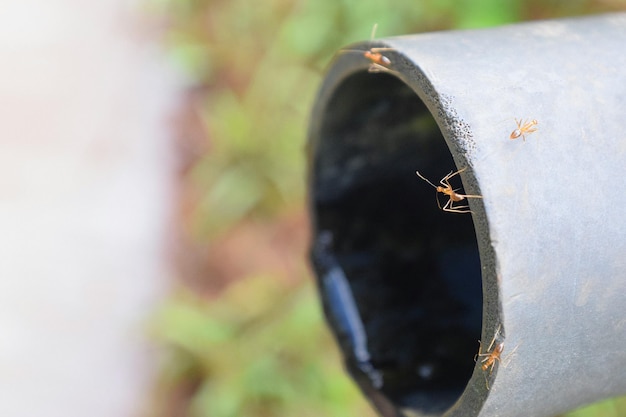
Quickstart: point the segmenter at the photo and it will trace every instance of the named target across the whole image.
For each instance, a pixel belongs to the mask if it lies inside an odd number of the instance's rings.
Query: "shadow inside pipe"
[[[459,398],[471,376],[481,330],[482,304],[481,272],[478,249],[471,214],[445,213],[438,208],[434,189],[414,174],[417,169],[434,183],[456,167],[435,120],[424,104],[408,86],[391,74],[359,72],[345,79],[335,91],[323,112],[319,130],[312,133],[311,195],[314,227],[314,240],[311,255],[326,316],[339,342],[349,371],[383,416],[398,416],[409,408],[425,414],[445,412]],[[452,185],[461,188],[460,180],[455,178]]]

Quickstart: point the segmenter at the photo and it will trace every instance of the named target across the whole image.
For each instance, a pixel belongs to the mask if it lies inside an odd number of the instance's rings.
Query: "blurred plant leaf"
[[[257,276],[237,283],[224,294],[223,298],[210,302],[205,302],[189,293],[183,292],[163,308],[155,323],[155,332],[158,338],[180,355],[191,358],[191,363],[201,364],[202,384],[191,400],[191,413],[192,417],[271,416],[309,415],[342,416],[349,414],[355,403],[360,401],[363,416],[372,415],[337,362],[337,352],[331,338],[321,321],[319,304],[312,284],[302,285],[293,290],[286,289],[267,276]],[[174,355],[169,366],[177,366],[179,359]],[[181,373],[170,373],[171,377],[180,379]]]

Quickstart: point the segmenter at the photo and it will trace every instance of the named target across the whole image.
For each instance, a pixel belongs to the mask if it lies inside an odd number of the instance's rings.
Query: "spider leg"
[[[476,358],[476,356],[480,357],[488,357],[480,362],[486,362],[488,358],[491,354],[491,352],[490,352],[493,347],[498,335],[499,335],[501,327],[501,325],[499,325],[487,349],[487,353],[481,353],[482,347],[482,343],[479,339],[479,350],[478,354],[474,357]],[[511,354],[518,348],[516,347],[511,353]],[[500,359],[498,358],[494,358],[498,360]]]
[[[496,330],[493,337],[491,342],[488,348],[488,351],[490,351],[494,344],[496,339],[500,332],[501,328],[501,323]]]
[[[453,207],[452,204],[452,200],[449,200],[445,207],[444,205],[443,210],[448,212],[459,213],[471,213],[471,209],[470,211],[468,206],[461,206]],[[469,210],[465,210],[466,209],[467,209]]]
[[[390,69],[382,65],[375,63],[371,63],[369,68],[368,71],[368,72],[373,73],[388,72],[391,70]]]
[[[454,174],[452,170],[450,173],[445,176],[440,180],[440,184],[446,186],[446,187],[451,189],[451,187],[448,181],[448,179],[452,177]]]
[[[454,213],[471,213],[471,210],[469,210],[469,206],[453,206],[453,201],[450,199],[442,209],[444,211]]]
[[[448,200],[444,206],[440,208],[444,211],[450,211],[450,208],[449,207],[451,203],[451,200]]]
[[[452,209],[448,209],[447,211],[455,213],[459,213],[461,214],[468,213],[472,213],[468,206],[463,206],[461,207],[456,207]],[[463,210],[466,209],[468,210]]]
[[[362,54],[367,51],[355,49],[342,49],[338,51],[338,54],[349,53],[360,53]]]
[[[416,173],[418,176],[429,184],[436,189],[438,187],[435,185],[426,178],[419,173],[419,171],[416,171]]]
[[[461,194],[457,194],[458,196],[466,198],[483,198],[483,196],[479,195],[469,195]]]
[[[467,165],[466,167],[460,169],[453,174],[453,175],[457,175],[463,172],[467,169]]]
[[[370,40],[374,39],[378,24],[376,22],[373,26],[371,34]]]
[[[475,361],[477,356],[480,357],[488,356],[490,354],[486,353],[481,353],[482,348],[482,344],[481,340],[478,340],[479,344],[479,351],[475,357]]]
[[[395,51],[395,48],[387,47],[373,47],[375,48],[371,48],[370,51],[376,53],[376,52],[385,51]]]
[[[507,367],[510,362],[512,358],[511,357],[515,352],[519,346],[519,344],[503,359],[502,363],[501,361],[503,367]]]
[[[455,171],[452,171],[441,180],[442,184],[443,184],[444,181],[446,186],[447,185],[450,188],[452,188],[450,184],[449,183],[449,179],[450,179],[455,176],[458,175],[463,172],[468,168],[466,167],[465,167],[453,172]]]

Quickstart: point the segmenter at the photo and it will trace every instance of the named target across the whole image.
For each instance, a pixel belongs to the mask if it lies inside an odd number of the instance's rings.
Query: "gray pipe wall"
[[[419,34],[357,44],[338,54],[328,71],[315,104],[309,130],[309,169],[310,205],[314,233],[311,254],[325,311],[345,357],[347,368],[382,416],[552,416],[594,401],[626,393],[626,83],[626,13],[585,18],[527,23],[492,29]],[[447,213],[438,208],[433,187],[415,175],[416,170],[436,184],[445,174],[462,168],[462,193],[483,196],[468,200],[472,214]],[[388,68],[369,73],[370,62],[357,51],[374,47],[393,48],[382,52],[391,62]],[[482,354],[502,343],[501,362],[494,362],[493,371],[481,369],[487,356],[474,357],[479,351],[478,339],[483,340]],[[536,130],[516,139],[509,138],[517,128],[516,119],[537,120]],[[461,182],[455,176],[451,185],[461,188]]]

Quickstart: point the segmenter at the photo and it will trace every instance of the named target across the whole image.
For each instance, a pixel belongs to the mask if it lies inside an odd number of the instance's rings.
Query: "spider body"
[[[525,142],[526,135],[534,132],[537,130],[536,125],[539,123],[535,119],[528,121],[523,121],[523,119],[515,119],[518,128],[514,130],[510,135],[510,139],[516,139],[520,137],[520,135]]]

